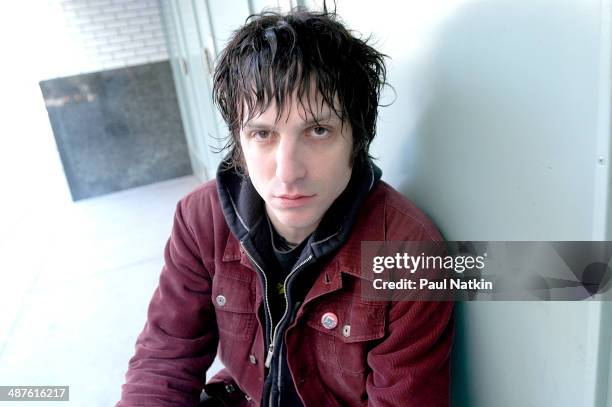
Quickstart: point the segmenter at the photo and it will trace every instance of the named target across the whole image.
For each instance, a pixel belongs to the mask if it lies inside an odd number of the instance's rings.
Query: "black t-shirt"
[[[269,286],[269,296],[270,306],[274,324],[277,324],[285,311],[286,305],[284,287],[285,280],[291,271],[307,243],[308,237],[299,244],[289,242],[280,235],[273,227],[268,218],[270,232],[271,236],[272,250],[277,261],[275,268],[272,272],[267,275],[270,277]]]

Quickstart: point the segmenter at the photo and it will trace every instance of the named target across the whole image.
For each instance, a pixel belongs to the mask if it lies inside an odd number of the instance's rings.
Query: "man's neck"
[[[305,239],[315,230],[319,223],[314,224],[307,228],[291,228],[284,225],[277,219],[275,217],[273,213],[265,208],[272,225],[278,234],[284,238],[289,244],[298,245]]]

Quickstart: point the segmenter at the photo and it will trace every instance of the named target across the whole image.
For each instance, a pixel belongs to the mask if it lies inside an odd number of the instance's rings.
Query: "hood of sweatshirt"
[[[249,177],[240,173],[233,167],[229,167],[227,159],[221,162],[217,172],[217,188],[224,215],[230,230],[241,243],[251,247],[252,243],[264,261],[267,256],[263,247],[269,245],[269,232],[264,201],[255,189]],[[348,185],[327,210],[317,228],[310,236],[307,244],[315,258],[321,257],[340,247],[347,239],[357,214],[366,197],[380,179],[382,175],[382,170],[369,159],[365,164],[354,166]]]

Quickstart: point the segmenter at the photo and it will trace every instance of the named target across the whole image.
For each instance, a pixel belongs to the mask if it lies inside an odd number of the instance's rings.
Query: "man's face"
[[[327,210],[348,184],[351,174],[350,158],[353,140],[350,124],[346,121],[343,127],[341,121],[326,104],[322,105],[317,99],[311,101],[313,113],[307,111],[299,104],[294,92],[290,107],[285,109],[277,122],[277,107],[272,103],[269,108],[248,122],[244,123],[240,135],[240,142],[248,173],[255,188],[265,202],[266,209],[272,223],[278,232],[290,242],[298,243],[314,231]]]

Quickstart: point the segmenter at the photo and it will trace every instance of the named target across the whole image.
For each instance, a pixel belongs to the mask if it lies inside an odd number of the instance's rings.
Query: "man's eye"
[[[322,138],[327,136],[329,135],[329,131],[327,128],[319,126],[315,127],[314,126],[311,130],[311,134],[316,137],[318,138]]]
[[[256,140],[267,140],[270,136],[270,132],[268,131],[260,130],[262,131],[257,131],[252,133],[252,137]]]

